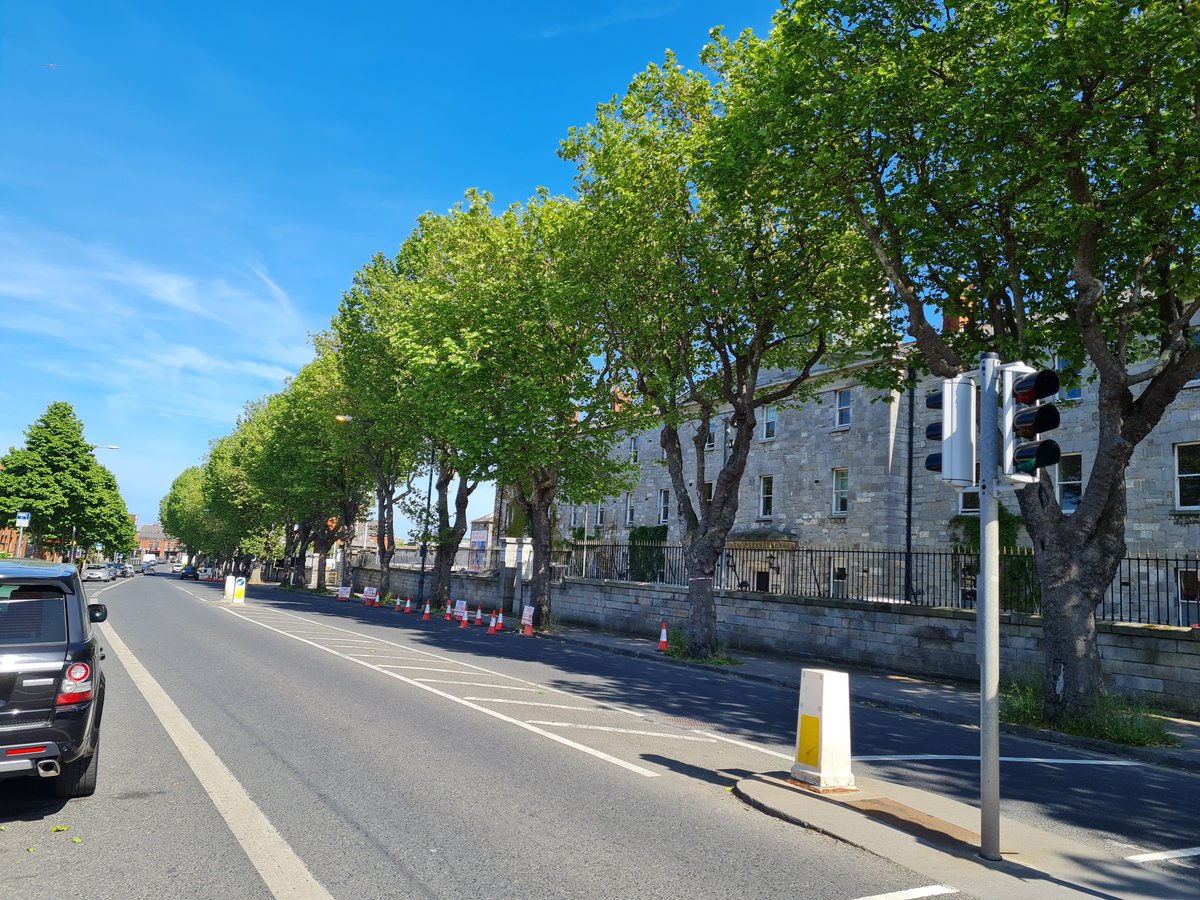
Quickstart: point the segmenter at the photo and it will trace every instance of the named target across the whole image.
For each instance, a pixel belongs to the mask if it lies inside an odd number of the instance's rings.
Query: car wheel
[[[97,733],[93,753],[62,767],[61,774],[53,779],[54,796],[59,797],[85,797],[95,794],[99,766],[100,746],[99,734]]]

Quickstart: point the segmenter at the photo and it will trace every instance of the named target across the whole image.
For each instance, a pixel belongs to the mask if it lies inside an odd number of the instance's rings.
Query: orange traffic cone
[[[410,614],[413,612],[412,607],[412,602],[411,597],[407,597],[405,606],[403,612],[406,614]]]
[[[429,601],[426,601],[422,618],[422,621],[431,621],[431,614]]]
[[[448,600],[447,601],[446,609],[444,619],[446,621],[452,621],[454,616],[453,615],[453,608],[452,601]]]
[[[664,619],[662,622],[659,642],[658,644],[657,651],[662,652],[666,652],[668,648],[667,625]]]
[[[524,624],[523,635],[526,636],[533,636],[534,633],[532,623]]]
[[[465,614],[462,617],[459,628],[467,628],[469,625],[469,615]]]
[[[483,625],[482,613],[482,609],[481,605],[477,607],[477,612],[474,625],[479,626]]]
[[[502,609],[497,612],[498,613],[496,629],[498,632],[502,632],[504,629],[504,619]]]
[[[497,616],[495,611],[493,611],[488,629],[487,634],[491,635],[497,633]]]

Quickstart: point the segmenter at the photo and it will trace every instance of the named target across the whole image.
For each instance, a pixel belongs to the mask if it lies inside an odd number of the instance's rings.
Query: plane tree
[[[721,77],[716,83],[679,65],[673,54],[637,75],[624,94],[598,107],[594,123],[572,130],[560,153],[579,167],[576,181],[584,223],[574,244],[574,266],[597,305],[605,352],[631,389],[626,402],[657,419],[682,540],[689,587],[688,654],[704,658],[718,651],[713,579],[739,506],[739,490],[762,407],[810,397],[823,371],[871,353],[891,352],[888,317],[875,315],[871,303],[883,284],[872,268],[868,246],[845,221],[830,216],[819,191],[782,187],[776,158],[722,114],[743,92],[741,45],[729,45],[708,60]],[[703,452],[718,416],[724,420],[732,440],[727,456]]]
[[[1088,709],[1102,688],[1094,615],[1125,554],[1126,471],[1132,455],[1200,367],[1200,272],[1200,41],[1200,10],[1194,4],[1161,2],[947,4],[930,0],[791,0],[781,9],[768,42],[739,39],[751,88],[741,113],[755,127],[743,131],[790,168],[796,193],[808,190],[815,168],[866,241],[906,317],[906,325],[930,371],[946,377],[974,369],[983,350],[1043,366],[1056,359],[1096,384],[1099,413],[1084,452],[1088,476],[1079,505],[1069,514],[1060,507],[1048,472],[1016,494],[1034,551],[1043,615],[1046,714],[1052,721]],[[937,316],[961,319],[965,326],[953,334],[937,331]]]
[[[532,548],[530,592],[539,625],[549,613],[553,533],[551,514],[557,497],[587,500],[625,484],[626,466],[612,452],[618,423],[626,414],[614,400],[614,389],[592,304],[564,264],[578,224],[575,203],[540,192],[528,202],[495,214],[488,194],[472,191],[446,215],[425,215],[399,256],[408,301],[393,333],[423,387],[426,427],[438,455],[437,590],[448,590],[449,564],[466,528],[466,496],[473,481],[488,476],[507,488],[529,524]],[[447,494],[455,472],[459,478],[451,521]]]

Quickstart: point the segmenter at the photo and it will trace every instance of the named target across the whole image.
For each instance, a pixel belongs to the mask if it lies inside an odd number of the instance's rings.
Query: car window
[[[61,592],[37,586],[5,585],[0,587],[0,645],[35,643],[65,642],[67,633],[65,599]]]

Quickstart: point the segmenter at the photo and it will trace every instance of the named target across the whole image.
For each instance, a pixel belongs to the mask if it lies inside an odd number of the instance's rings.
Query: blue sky
[[[391,3],[353,2],[116,2],[112,0],[5,0],[0,6],[0,347],[5,365],[0,384],[0,449],[23,443],[23,431],[54,400],[73,404],[92,443],[122,448],[97,455],[116,475],[129,508],[144,523],[157,520],[159,502],[180,470],[200,462],[210,441],[230,432],[244,403],[275,391],[311,357],[308,335],[325,328],[354,272],[378,250],[393,255],[421,212],[447,209],[471,186],[491,191],[501,205],[527,198],[540,185],[567,192],[572,169],[554,156],[560,139],[669,47],[691,65],[714,25],[765,32],[777,4],[766,2]],[[491,511],[491,493],[480,489],[471,514]]]

